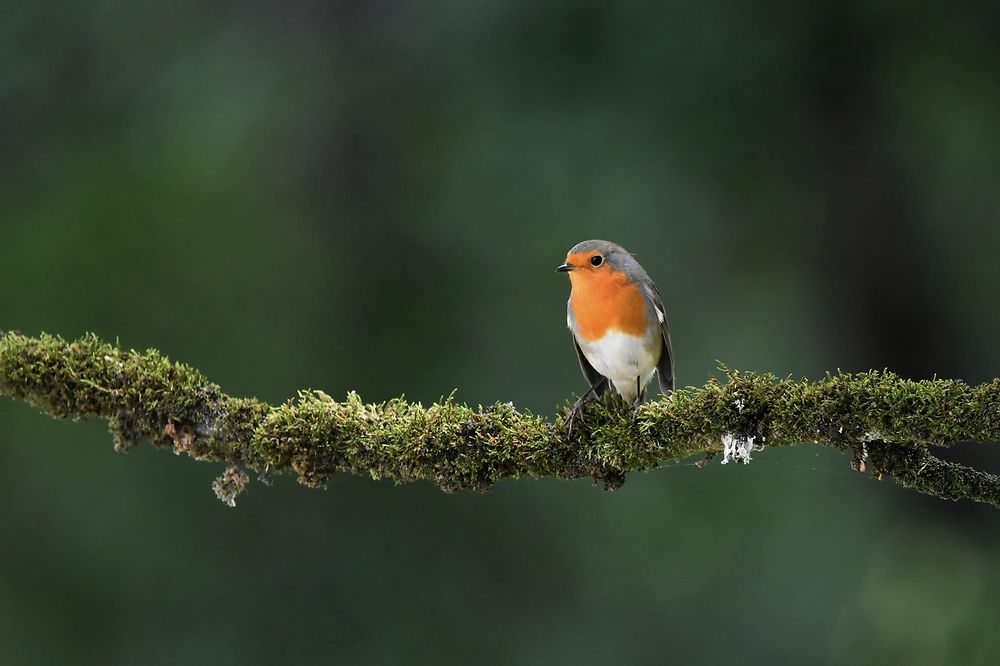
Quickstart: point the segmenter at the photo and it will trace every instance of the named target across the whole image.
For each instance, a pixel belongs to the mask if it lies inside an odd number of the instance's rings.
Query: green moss
[[[107,420],[117,449],[125,450],[144,439],[200,460],[221,461],[267,474],[291,470],[304,485],[322,486],[338,471],[403,482],[428,479],[445,490],[489,490],[503,477],[599,478],[608,489],[620,486],[628,472],[651,469],[671,460],[721,451],[723,434],[774,447],[814,441],[870,458],[870,467],[922,492],[946,498],[968,498],[1000,506],[1000,482],[995,475],[936,459],[929,450],[964,440],[997,441],[1000,437],[1000,379],[974,388],[954,380],[910,381],[887,372],[830,375],[815,382],[723,369],[724,378],[711,378],[704,387],[677,390],[671,397],[643,405],[635,417],[616,395],[588,403],[571,436],[566,425],[567,405],[553,423],[505,403],[473,408],[448,398],[426,407],[400,399],[369,405],[353,392],[340,402],[319,391],[307,391],[275,408],[255,399],[229,397],[192,367],[172,362],[155,351],[124,350],[90,335],[71,342],[47,334],[34,338],[10,332],[0,336],[0,393],[33,405],[57,418],[97,417]],[[232,483],[220,484],[229,499]]]
[[[74,342],[44,334],[37,339],[7,332],[0,339],[0,391],[37,407],[56,418],[83,418],[94,416],[107,420],[117,449],[125,451],[145,437],[157,444],[175,445],[165,431],[169,425],[193,427],[199,434],[207,434],[213,427],[229,399],[197,370],[185,365],[171,362],[153,349],[145,352],[127,351],[88,335]],[[204,450],[204,457],[213,458],[214,451]]]

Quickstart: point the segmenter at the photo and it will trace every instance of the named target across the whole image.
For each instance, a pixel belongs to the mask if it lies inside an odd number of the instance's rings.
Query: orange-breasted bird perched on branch
[[[655,370],[663,393],[668,396],[674,388],[674,367],[669,326],[660,294],[648,274],[630,253],[617,244],[602,240],[587,240],[579,243],[569,250],[565,262],[555,270],[568,273],[572,288],[567,307],[567,323],[573,338],[581,369],[590,386],[573,407],[569,420],[570,430],[589,395],[601,396],[613,386],[626,402],[632,403],[633,414],[645,398],[645,388]]]

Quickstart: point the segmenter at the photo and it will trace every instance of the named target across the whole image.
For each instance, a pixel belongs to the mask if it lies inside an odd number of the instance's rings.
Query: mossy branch
[[[670,397],[643,405],[635,419],[618,400],[589,403],[584,423],[567,432],[564,410],[553,423],[506,403],[476,409],[447,399],[427,407],[401,399],[368,405],[352,392],[340,403],[320,391],[306,391],[276,407],[257,400],[229,396],[194,368],[169,361],[156,351],[127,351],[89,335],[71,343],[48,334],[35,338],[7,332],[0,336],[0,394],[27,402],[58,418],[100,417],[108,422],[117,450],[125,451],[143,439],[199,460],[225,462],[231,466],[213,487],[230,504],[249,479],[240,469],[251,469],[263,475],[292,471],[305,486],[322,486],[337,471],[407,482],[426,478],[447,491],[466,489],[485,491],[505,477],[595,478],[612,488],[622,485],[625,473],[651,469],[673,460],[723,451],[723,442],[741,442],[745,454],[754,446],[785,446],[814,441],[851,453],[857,469],[895,478],[901,485],[942,498],[975,500],[1000,507],[1000,479],[995,475],[938,459],[930,450],[964,440],[1000,441],[1000,379],[975,387],[954,380],[910,381],[888,372],[831,375],[815,382],[727,370],[725,381],[712,379],[703,387],[678,390]]]

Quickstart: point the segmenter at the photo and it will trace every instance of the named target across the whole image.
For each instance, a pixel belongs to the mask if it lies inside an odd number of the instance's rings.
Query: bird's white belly
[[[578,343],[584,355],[597,372],[611,380],[620,394],[628,401],[634,401],[637,395],[637,378],[639,386],[645,386],[651,377],[659,360],[656,345],[650,344],[648,338],[635,336],[612,330],[599,339],[590,341],[578,339]]]

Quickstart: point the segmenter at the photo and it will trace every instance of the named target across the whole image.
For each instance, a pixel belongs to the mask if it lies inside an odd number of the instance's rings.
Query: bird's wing
[[[594,387],[594,393],[598,396],[602,395],[610,389],[610,381],[602,381],[606,379],[589,363],[575,337],[572,332],[573,328],[573,316],[569,301],[567,303],[567,324],[571,332],[571,334],[581,370],[590,387]]]
[[[661,391],[668,396],[674,389],[674,363],[670,331],[661,296],[655,286],[650,281],[643,284],[643,292],[653,307],[659,323],[663,344],[661,355],[657,367],[657,373]]]

